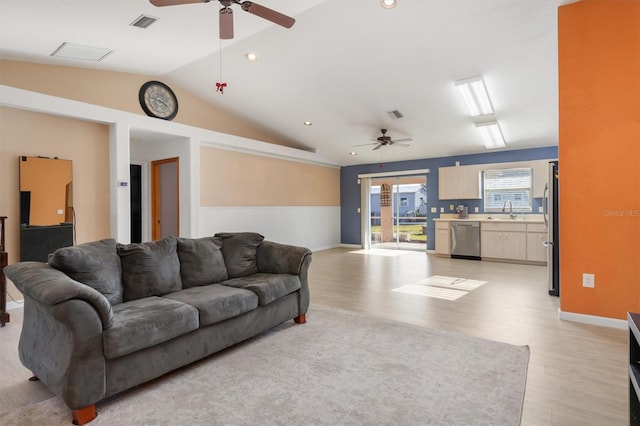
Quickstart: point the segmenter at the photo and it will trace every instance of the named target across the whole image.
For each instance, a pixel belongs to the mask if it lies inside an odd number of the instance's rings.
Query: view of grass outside
[[[394,239],[397,232],[410,234],[410,240],[417,242],[426,242],[427,236],[423,232],[425,225],[418,223],[413,223],[409,224],[405,224],[395,225],[393,227]],[[371,230],[372,234],[381,233],[381,225],[372,225]]]

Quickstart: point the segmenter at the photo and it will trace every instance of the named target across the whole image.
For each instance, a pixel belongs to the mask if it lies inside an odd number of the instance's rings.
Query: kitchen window
[[[532,168],[515,168],[511,169],[484,170],[483,174],[484,200],[484,212],[502,212],[506,204],[508,212],[509,209],[507,201],[511,201],[513,212],[532,212]]]

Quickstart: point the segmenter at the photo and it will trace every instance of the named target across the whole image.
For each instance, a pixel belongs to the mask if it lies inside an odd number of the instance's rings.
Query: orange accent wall
[[[640,0],[583,0],[559,8],[559,151],[560,171],[559,178],[561,311],[621,319],[626,319],[626,311],[640,311]],[[595,273],[595,288],[582,287],[582,273]]]

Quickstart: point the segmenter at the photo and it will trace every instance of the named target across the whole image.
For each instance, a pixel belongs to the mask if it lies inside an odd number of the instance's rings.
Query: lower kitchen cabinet
[[[436,254],[449,255],[450,253],[450,224],[447,220],[446,222],[436,222],[435,229],[435,250]]]
[[[527,260],[527,241],[526,224],[508,223],[491,223],[483,222],[481,226],[481,258],[487,258],[517,260]]]
[[[548,235],[544,224],[527,224],[527,261],[543,262],[547,262],[547,249],[543,244],[547,239]]]

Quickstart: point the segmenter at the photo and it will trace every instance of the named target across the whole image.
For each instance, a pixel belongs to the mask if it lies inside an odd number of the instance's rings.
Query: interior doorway
[[[368,238],[371,248],[379,248],[413,250],[427,250],[427,223],[426,219],[427,205],[426,175],[418,176],[397,176],[372,178],[369,193],[369,202],[370,220],[368,228]]]
[[[151,162],[151,174],[152,234],[152,239],[157,240],[169,235],[179,236],[179,157],[164,159]]]

